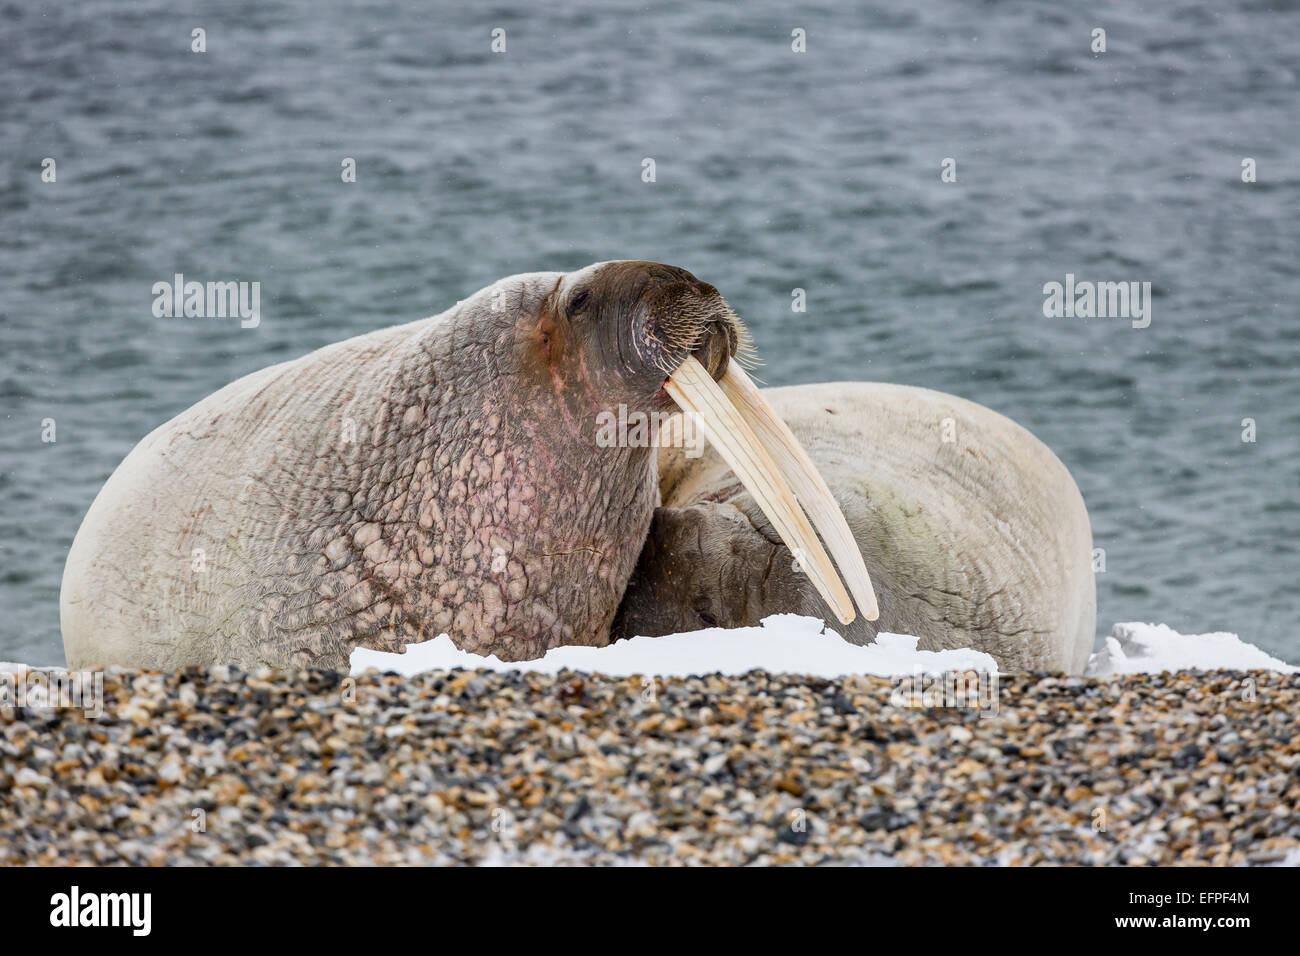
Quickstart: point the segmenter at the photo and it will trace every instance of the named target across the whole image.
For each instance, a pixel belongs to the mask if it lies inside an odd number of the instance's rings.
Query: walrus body
[[[853,641],[870,640],[876,606],[862,555],[882,581],[882,628],[919,634],[929,646],[973,645],[991,650],[1005,666],[1082,667],[1082,632],[1091,630],[1091,580],[1080,577],[1089,546],[1087,521],[1073,483],[1050,452],[1003,418],[958,399],[888,386],[823,386],[772,392],[829,477],[852,527],[846,526],[828,488],[815,489],[762,418],[771,411],[731,358],[745,348],[744,328],[714,288],[675,266],[611,261],[571,273],[535,273],[503,279],[439,316],[351,339],[235,381],[153,431],[133,450],[97,495],[69,551],[61,593],[62,634],[70,668],[116,665],[163,669],[216,663],[345,669],[356,646],[395,651],[446,632],[465,651],[524,661],[562,644],[601,645],[620,635],[754,621],[764,613],[796,609],[846,623],[856,615],[836,564],[863,615],[844,632]],[[600,442],[601,421],[614,415],[663,414],[695,404],[752,495],[744,495],[713,453],[695,462],[663,448],[664,505],[660,511],[656,449],[640,442]],[[956,420],[956,445],[940,443],[935,417],[946,408]],[[808,574],[781,567],[797,552]]]
[[[990,653],[1004,670],[1044,669],[1082,672],[1092,648],[1095,625],[1095,588],[1091,565],[1091,531],[1084,503],[1069,473],[1049,449],[1016,423],[975,403],[927,389],[880,383],[828,383],[762,390],[765,398],[789,425],[835,495],[865,559],[880,604],[878,621],[857,620],[835,629],[854,644],[870,643],[880,631],[918,635],[921,649],[969,647]],[[746,626],[780,611],[829,619],[825,604],[753,500],[711,448],[692,458],[680,446],[660,449],[661,502],[614,627],[616,636],[659,635],[715,626]]]
[[[345,668],[355,645],[393,651],[449,631],[463,649],[511,660],[535,658],[558,644],[603,644],[650,521],[656,497],[653,448],[595,446],[597,413],[625,404],[637,410],[665,406],[663,371],[697,348],[719,374],[729,355],[724,304],[715,290],[681,270],[652,263],[608,263],[570,274],[538,273],[506,278],[434,318],[364,335],[239,379],[155,430],[134,449],[97,496],[73,543],[62,582],[61,611],[65,651],[70,667],[113,664],[166,669],[217,663]]]

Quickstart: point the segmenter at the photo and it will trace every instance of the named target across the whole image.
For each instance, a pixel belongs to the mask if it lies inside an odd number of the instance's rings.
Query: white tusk
[[[681,366],[669,376],[665,385],[667,392],[686,413],[694,415],[705,436],[734,471],[792,552],[802,557],[801,565],[842,624],[849,624],[855,617],[852,603],[831,561],[772,456],[754,430],[700,363],[689,355]]]
[[[721,389],[757,435],[790,484],[795,494],[835,560],[856,603],[866,620],[873,621],[879,617],[878,603],[861,552],[842,512],[821,475],[786,423],[778,416],[743,369],[732,361],[720,383]]]

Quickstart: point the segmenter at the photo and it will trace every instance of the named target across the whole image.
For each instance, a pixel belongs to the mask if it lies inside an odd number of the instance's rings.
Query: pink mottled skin
[[[65,647],[70,667],[120,665],[167,668],[214,663],[345,668],[354,646],[392,650],[448,632],[459,648],[508,660],[533,659],[559,644],[603,645],[650,524],[658,494],[652,448],[597,447],[597,415],[603,411],[649,411],[671,406],[661,389],[666,372],[694,353],[719,377],[737,344],[738,326],[716,290],[680,269],[648,262],[611,262],[567,274],[541,273],[503,279],[440,316],[359,337],[249,376],[219,391],[148,435],[116,471],[92,506],[70,553],[61,596]]]

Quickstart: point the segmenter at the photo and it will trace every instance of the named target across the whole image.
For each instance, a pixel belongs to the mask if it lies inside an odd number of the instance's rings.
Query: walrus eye
[[[590,299],[591,293],[590,289],[583,289],[576,294],[570,301],[567,311],[570,317],[578,312],[587,304]]]

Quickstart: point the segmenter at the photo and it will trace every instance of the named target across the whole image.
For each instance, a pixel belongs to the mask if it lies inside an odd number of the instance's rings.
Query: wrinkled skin
[[[970,647],[990,653],[1004,670],[1045,669],[1081,673],[1093,643],[1095,604],[1090,527],[1084,503],[1068,472],[1049,450],[1016,423],[971,402],[930,390],[875,383],[834,383],[762,390],[764,396],[791,428],[830,487],[863,554],[880,604],[879,620],[830,626],[854,644],[870,643],[880,631],[918,636],[920,649]],[[749,495],[711,448],[694,460],[677,447],[660,449],[661,502],[613,629],[616,637],[655,636],[715,626],[746,627],[773,613],[799,613],[834,622],[831,612]],[[952,419],[950,441],[945,441],[945,419]]]
[[[599,412],[668,410],[664,375],[693,353],[715,377],[721,376],[742,332],[715,289],[680,269],[649,262],[611,262],[570,273],[532,273],[502,280],[437,317],[364,335],[239,379],[155,430],[133,450],[97,496],[73,544],[60,595],[65,650],[70,667],[119,665],[167,669],[216,663],[345,669],[356,645],[393,651],[447,631],[461,649],[509,660],[531,659],[560,644],[602,645],[646,535],[657,496],[653,448],[598,447],[594,433]]]

